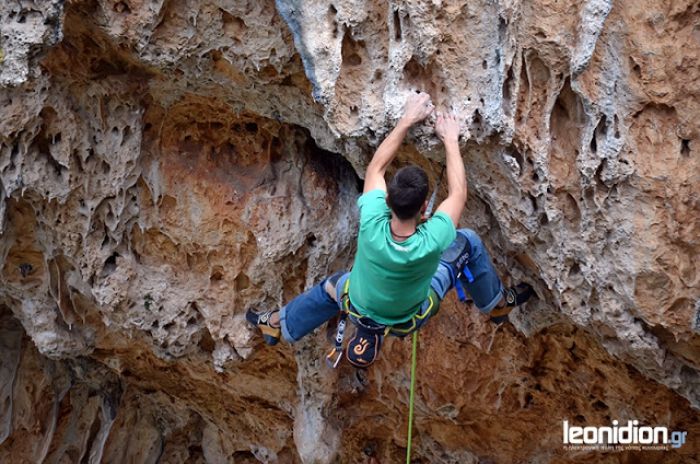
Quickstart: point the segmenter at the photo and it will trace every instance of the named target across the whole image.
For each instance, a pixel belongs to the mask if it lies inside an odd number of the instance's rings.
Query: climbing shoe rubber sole
[[[251,324],[257,327],[262,333],[265,343],[269,345],[275,345],[279,342],[281,335],[281,328],[270,325],[271,316],[278,311],[269,311],[257,314],[251,310],[246,311],[246,320]]]
[[[491,322],[498,324],[508,321],[508,316],[514,307],[524,304],[534,293],[532,286],[526,283],[522,283],[504,290],[504,296],[506,303],[506,305],[502,307],[493,309],[490,314],[490,318]]]

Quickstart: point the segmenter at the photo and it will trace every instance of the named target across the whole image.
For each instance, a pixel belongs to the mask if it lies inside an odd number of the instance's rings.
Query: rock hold
[[[511,323],[495,328],[476,312],[448,296],[438,317],[421,332],[413,455],[427,462],[628,462],[648,459],[644,452],[570,452],[561,447],[561,422],[601,426],[617,418],[700,434],[700,287],[697,263],[700,210],[698,34],[700,6],[689,0],[643,2],[516,0],[367,2],[307,0],[183,2],[25,0],[0,4],[0,335],[0,460],[122,462],[350,462],[365,458],[396,463],[405,457],[409,343],[388,338],[378,362],[360,379],[347,364],[331,372],[321,362],[328,347],[321,331],[293,346],[264,347],[242,318],[246,310],[278,307],[331,272],[351,266],[357,225],[356,199],[372,152],[400,117],[406,96],[417,90],[429,91],[438,109],[458,114],[470,193],[462,224],[479,231],[506,285],[530,281],[538,298],[511,313]],[[395,164],[418,163],[436,180],[445,158],[429,121],[413,129]],[[663,454],[671,463],[700,460],[697,441],[691,438],[682,449]]]

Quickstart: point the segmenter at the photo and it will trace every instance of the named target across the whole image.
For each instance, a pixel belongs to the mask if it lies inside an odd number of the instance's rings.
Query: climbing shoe
[[[246,320],[260,329],[262,333],[265,342],[269,345],[276,345],[279,341],[281,334],[281,330],[279,326],[277,327],[271,325],[270,322],[272,315],[279,311],[275,310],[261,313],[256,313],[249,309],[246,313]]]
[[[504,290],[503,293],[505,301],[505,306],[495,308],[489,313],[491,321],[498,324],[508,321],[508,315],[514,307],[519,306],[526,302],[534,293],[532,286],[526,283],[521,283],[517,285]]]

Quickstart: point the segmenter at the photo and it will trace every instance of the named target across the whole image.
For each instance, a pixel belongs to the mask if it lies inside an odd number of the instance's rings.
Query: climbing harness
[[[377,358],[384,336],[391,335],[402,338],[415,332],[425,321],[439,312],[440,300],[437,293],[431,288],[426,299],[413,311],[414,315],[407,321],[393,325],[380,324],[373,320],[358,313],[351,303],[349,297],[350,279],[345,279],[339,300],[341,309],[339,320],[334,340],[334,345],[326,356],[326,364],[331,368],[336,368],[343,356],[343,344],[348,318],[356,326],[357,331],[347,344],[345,354],[349,362],[355,367],[364,368],[368,367]]]
[[[392,331],[392,327],[376,323],[356,312],[350,302],[349,293],[350,279],[348,278],[344,283],[340,298],[341,312],[334,341],[334,345],[326,357],[326,364],[332,368],[336,368],[343,356],[343,341],[346,330],[348,316],[357,328],[357,332],[348,344],[346,356],[349,362],[356,367],[363,368],[368,367],[376,358],[384,336]]]

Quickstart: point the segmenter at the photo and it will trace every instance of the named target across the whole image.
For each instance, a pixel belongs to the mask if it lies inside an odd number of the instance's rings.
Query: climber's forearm
[[[379,146],[366,170],[364,192],[368,192],[372,190],[379,189],[386,190],[386,185],[384,177],[388,167],[394,159],[411,125],[405,118],[402,118],[397,125],[384,140]]]
[[[446,172],[448,187],[448,197],[438,206],[437,211],[447,214],[451,219],[455,227],[458,228],[460,219],[467,199],[467,185],[464,164],[459,149],[456,136],[455,139],[445,140],[446,160]]]
[[[463,202],[467,199],[467,186],[464,162],[461,156],[457,140],[453,140],[445,143],[446,157],[446,172],[449,196],[454,196]]]
[[[368,168],[384,173],[395,157],[397,152],[403,141],[411,125],[409,122],[402,118],[395,127],[379,146],[372,159]]]

